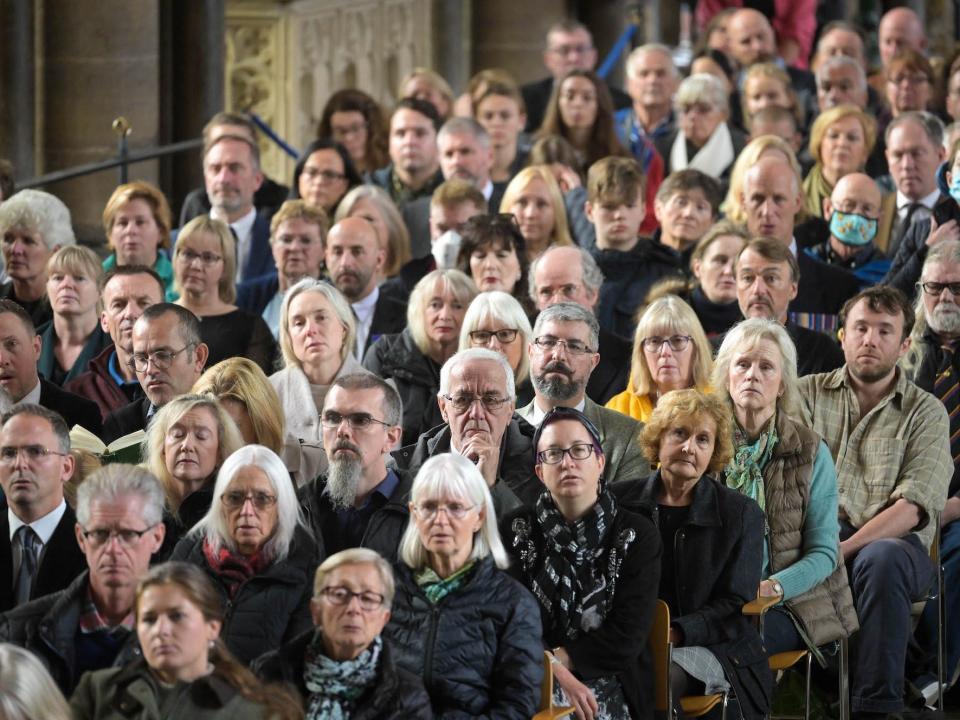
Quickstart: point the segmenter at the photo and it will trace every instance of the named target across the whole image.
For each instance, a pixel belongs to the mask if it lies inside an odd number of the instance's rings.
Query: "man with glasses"
[[[66,424],[58,414],[36,404],[21,403],[0,418],[0,481],[7,504],[6,512],[0,513],[0,611],[5,611],[38,597],[63,589],[83,570],[83,558],[74,541],[73,532],[76,517],[64,500],[64,484],[73,474],[75,462],[70,453],[70,440]]]
[[[208,355],[208,347],[200,339],[200,320],[190,311],[172,303],[158,303],[147,308],[134,325],[132,338],[133,350],[131,362],[145,396],[110,413],[105,420],[102,437],[107,444],[118,438],[146,427],[150,419],[158,409],[177,396],[188,393],[203,371]]]
[[[0,616],[0,641],[14,643],[31,651],[43,662],[64,694],[70,695],[84,672],[124,664],[135,657],[137,647],[133,611],[137,584],[149,567],[151,555],[161,547],[166,529],[162,521],[164,493],[157,479],[143,468],[115,463],[102,468],[84,481],[77,493],[76,521],[71,530],[81,554],[80,573],[65,589],[48,594]],[[85,571],[81,559],[87,560]]]
[[[409,517],[406,501],[412,482],[411,474],[385,465],[391,450],[402,436],[400,396],[392,385],[373,374],[357,373],[338,377],[326,395],[320,417],[323,428],[323,445],[328,461],[327,471],[301,488],[299,497],[310,527],[327,555],[355,547],[371,547],[387,558],[394,558]]]
[[[491,490],[498,518],[522,503],[534,502],[543,488],[535,477],[532,447],[533,427],[514,414],[516,394],[513,370],[503,354],[484,348],[472,348],[456,352],[441,368],[438,402],[445,423],[423,433],[416,444],[402,448],[394,453],[398,466],[414,475],[428,458],[441,453],[454,452],[463,455],[476,464]]]
[[[554,407],[572,407],[582,412],[599,430],[605,460],[604,481],[633,480],[649,475],[650,465],[643,457],[638,441],[642,426],[636,419],[598,405],[588,397],[585,392],[590,375],[599,362],[598,346],[599,326],[593,313],[580,305],[572,303],[558,303],[547,308],[538,315],[534,328],[534,339],[528,348],[535,397],[531,403],[517,410],[517,414],[536,427]]]

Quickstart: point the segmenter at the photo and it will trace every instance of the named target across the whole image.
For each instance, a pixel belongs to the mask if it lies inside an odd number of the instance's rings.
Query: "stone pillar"
[[[0,156],[8,159],[15,165],[16,178],[26,178],[34,175],[35,122],[34,63],[34,4],[32,0],[0,0],[0,50],[0,146]]]

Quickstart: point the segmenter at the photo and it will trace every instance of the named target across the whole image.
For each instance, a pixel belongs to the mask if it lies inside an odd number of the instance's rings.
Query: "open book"
[[[141,429],[118,438],[108,445],[104,444],[101,439],[82,426],[76,425],[70,430],[71,449],[84,450],[98,456],[103,464],[118,463],[138,464],[141,460],[141,445],[146,436],[145,431]]]

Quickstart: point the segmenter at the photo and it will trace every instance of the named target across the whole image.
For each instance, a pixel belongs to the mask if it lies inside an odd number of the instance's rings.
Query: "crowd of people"
[[[671,697],[727,693],[730,718],[767,717],[776,689],[768,658],[801,649],[829,668],[850,642],[849,701],[855,720],[893,718],[934,703],[960,672],[960,382],[960,56],[929,59],[921,20],[908,8],[891,9],[880,22],[881,68],[869,75],[862,31],[843,20],[819,28],[792,3],[760,3],[766,11],[700,2],[701,43],[689,69],[676,67],[669,47],[637,46],[626,59],[626,93],[596,75],[597,51],[587,28],[569,19],[550,28],[543,57],[549,77],[522,87],[503,69],[481,70],[458,98],[441,74],[421,67],[404,79],[389,114],[360,87],[333,92],[287,186],[262,174],[257,129],[244,114],[220,112],[204,128],[203,185],[184,198],[178,222],[162,189],[142,180],[118,186],[102,210],[108,257],[76,243],[69,209],[52,193],[0,185],[0,487],[0,716],[15,718],[532,718],[548,667],[557,699],[582,720],[653,718],[654,675],[648,643],[658,600],[670,609]],[[937,578],[932,546],[944,571],[945,628],[930,597]],[[758,597],[771,606],[759,626],[743,610]],[[938,680],[937,640],[946,637],[943,683]]]

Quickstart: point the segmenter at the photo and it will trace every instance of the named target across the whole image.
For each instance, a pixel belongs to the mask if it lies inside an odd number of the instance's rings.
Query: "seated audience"
[[[396,591],[391,619],[384,632],[396,653],[397,666],[422,677],[435,715],[486,716],[525,720],[536,712],[542,671],[541,623],[536,601],[520,583],[506,575],[508,559],[499,536],[491,495],[480,469],[461,455],[450,452],[430,459],[418,470],[410,495],[411,518],[400,546]]]
[[[791,86],[791,81],[785,70],[772,62],[761,62],[749,66],[743,72],[740,92],[742,108],[742,115],[745,125],[750,126],[755,113],[770,107],[779,107],[787,110],[794,115],[798,127],[805,127],[805,119]]]
[[[490,137],[485,128],[471,117],[453,117],[446,121],[439,131],[437,138],[440,166],[445,180],[459,179],[469,183],[481,192],[490,207],[499,207],[506,183],[494,183],[490,174],[493,161],[493,153]]]
[[[673,59],[671,49],[664,45],[649,43],[634,48],[626,59],[626,82],[627,92],[632,102],[630,106],[616,113],[616,122],[621,141],[625,142],[636,159],[642,162],[641,154],[656,141],[671,134],[675,130],[676,120],[673,104],[673,99],[681,78]]]
[[[528,284],[529,258],[525,242],[516,217],[507,213],[494,216],[478,215],[467,220],[460,231],[461,241],[457,262],[457,269],[471,277],[480,293],[491,291],[504,291],[519,302],[529,316],[534,314],[530,302]]]
[[[726,219],[745,226],[747,219],[747,210],[742,201],[741,193],[745,174],[763,157],[769,156],[781,158],[789,164],[798,177],[802,177],[802,168],[797,158],[796,149],[788,141],[777,135],[763,135],[753,137],[738,156],[731,172],[729,187],[720,208]],[[797,223],[807,218],[807,209],[804,202],[797,216]]]
[[[381,107],[370,95],[357,88],[346,88],[334,92],[324,106],[316,137],[329,137],[343,145],[347,149],[357,173],[366,176],[389,163],[388,149],[388,127]]]
[[[605,404],[607,408],[620,412],[644,423],[648,421],[659,399],[673,390],[692,388],[708,393],[712,366],[712,348],[694,312],[689,305],[677,296],[667,295],[649,304],[639,320],[635,334],[630,377],[628,388]]]
[[[364,218],[376,227],[378,240],[385,255],[384,263],[378,274],[378,282],[395,277],[410,260],[429,253],[429,247],[424,239],[412,237],[397,207],[386,192],[380,188],[372,185],[361,185],[348,192],[341,202],[334,217],[334,222],[339,222],[347,217],[359,216]]]
[[[135,608],[137,634],[143,655],[122,667],[101,670],[85,675],[70,701],[75,720],[133,716],[119,708],[135,708],[146,716],[163,717],[165,710],[172,709],[180,716],[224,720],[268,717],[277,720],[292,720],[302,715],[295,701],[282,688],[261,685],[249,670],[230,653],[219,635],[229,618],[222,605],[220,596],[203,571],[189,564],[176,562],[159,565],[149,571],[137,588]]]
[[[224,605],[231,608],[221,627],[222,642],[241,662],[248,663],[310,628],[309,607],[309,577],[318,561],[317,545],[310,536],[298,505],[294,486],[282,461],[275,453],[261,445],[247,445],[231,453],[219,468],[212,492],[212,502],[203,518],[178,542],[171,557],[200,567],[212,580]]]
[[[386,191],[394,203],[403,211],[406,205],[419,198],[429,196],[443,180],[439,167],[436,135],[443,122],[443,118],[431,102],[414,97],[404,97],[397,103],[390,120],[389,143],[390,165],[370,171],[370,182]]]
[[[886,99],[893,117],[895,118],[906,112],[928,110],[936,87],[937,79],[929,60],[919,51],[911,49],[899,50],[885,66],[884,73],[886,81]]]
[[[428,102],[435,108],[442,121],[446,121],[451,115],[454,102],[453,92],[446,80],[438,73],[428,68],[418,67],[406,75],[400,84],[397,95],[398,99],[414,98]]]
[[[524,101],[518,87],[512,80],[508,84],[503,78],[487,82],[481,91],[472,98],[473,112],[474,119],[486,130],[490,137],[493,154],[493,162],[490,172],[491,180],[496,184],[501,183],[505,186],[526,164],[527,150],[520,145],[521,134],[526,120],[526,113]]]
[[[692,250],[708,230],[716,218],[722,198],[720,186],[713,178],[695,169],[677,170],[665,179],[657,192],[654,207],[656,217],[659,227],[652,237],[653,241],[673,250],[679,256],[678,261],[685,268],[690,267]]]
[[[567,217],[562,194],[558,185],[549,169],[543,166],[528,166],[515,175],[506,188],[499,212],[512,214],[517,218],[526,246],[529,260],[535,257],[552,245],[573,245],[567,222]]]
[[[370,349],[364,359],[363,367],[382,378],[393,380],[402,399],[403,411],[403,445],[415,443],[419,435],[444,422],[435,401],[440,385],[440,371],[445,362],[456,352],[464,316],[469,305],[476,295],[476,287],[468,277],[456,270],[434,270],[418,282],[411,294],[406,314],[407,326],[400,334],[382,336]]]
[[[282,683],[297,690],[307,718],[376,718],[380,720],[428,720],[433,717],[421,678],[396,666],[393,648],[380,636],[390,617],[395,591],[394,575],[390,565],[377,552],[363,548],[352,548],[329,556],[316,571],[310,608],[314,627],[257,660],[253,670],[265,681]]]
[[[750,117],[747,127],[749,134],[748,140],[752,141],[763,136],[772,136],[785,141],[800,163],[803,170],[807,171],[812,165],[813,160],[806,157],[806,150],[803,146],[803,138],[795,113],[783,107],[772,105],[758,111]]]
[[[54,683],[48,671],[33,653],[11,644],[5,643],[0,646],[0,685],[5,690],[0,698],[0,707],[6,716],[26,720],[74,720],[74,716],[63,695]]]
[[[661,551],[656,529],[648,519],[620,507],[601,477],[605,461],[599,431],[584,414],[572,408],[558,407],[548,413],[535,434],[536,473],[545,486],[535,504],[510,514],[502,523],[506,548],[511,557],[511,574],[532,591],[540,607],[544,646],[551,648],[555,683],[563,690],[563,704],[572,704],[581,715],[625,720],[647,716],[650,712],[651,685],[645,650],[655,601]]]
[[[329,139],[329,136],[323,136],[311,142],[303,152],[295,165],[290,195],[291,199],[303,199],[311,205],[325,211],[329,217],[334,215],[341,200],[352,189],[362,184],[363,179],[356,169],[346,148],[339,142]]]

